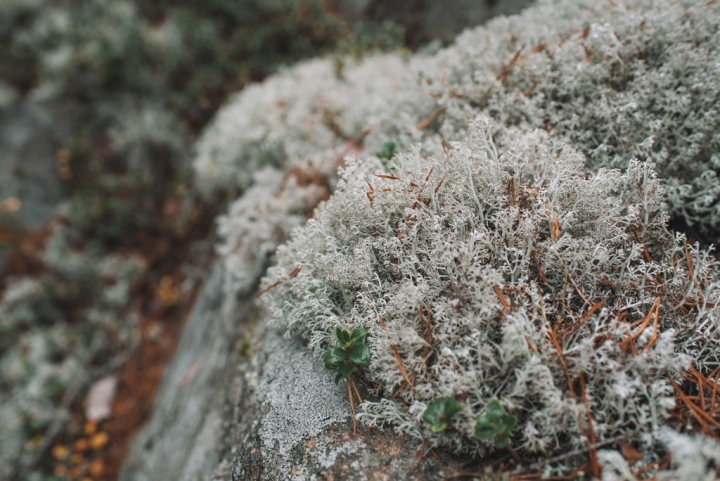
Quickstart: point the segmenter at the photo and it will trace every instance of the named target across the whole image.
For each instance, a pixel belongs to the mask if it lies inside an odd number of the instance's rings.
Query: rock
[[[353,21],[364,19],[380,22],[390,20],[405,27],[407,40],[410,44],[416,46],[434,39],[439,39],[447,43],[464,29],[480,25],[492,16],[516,13],[533,0],[452,0],[436,1],[418,0],[399,2],[376,0],[339,0],[334,2],[334,8]]]
[[[332,378],[299,340],[285,338],[258,322],[250,342],[250,358],[243,358],[237,346],[255,313],[252,298],[238,300],[224,295],[221,287],[222,269],[218,264],[213,269],[185,330],[176,357],[168,367],[155,404],[155,415],[134,441],[119,479],[138,481],[162,479],[191,480],[226,480],[333,479],[340,480],[440,479],[459,470],[459,461],[444,455],[439,460],[429,455],[418,463],[420,443],[405,436],[374,430],[368,433],[359,425],[360,435],[353,439],[350,407],[344,383],[334,384]]]
[[[58,150],[68,144],[72,130],[69,108],[54,102],[16,99],[4,102],[0,109],[0,201],[10,198],[16,198],[21,202],[14,221],[23,229],[36,229],[49,218],[62,198],[62,185],[57,175],[56,156]],[[9,219],[0,217],[0,223],[5,224]]]

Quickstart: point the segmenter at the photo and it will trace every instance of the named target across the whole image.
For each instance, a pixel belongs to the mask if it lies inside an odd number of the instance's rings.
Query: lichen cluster
[[[714,232],[720,222],[718,170],[719,4],[654,0],[600,2],[542,1],[517,16],[497,19],[462,35],[448,49],[405,57],[384,55],[347,63],[340,73],[327,58],[306,63],[242,93],[220,112],[199,143],[195,165],[207,193],[247,188],[261,165],[282,170],[310,158],[336,163],[339,153],[349,154],[332,198],[312,213],[313,202],[299,209],[296,195],[312,197],[303,186],[285,199],[282,189],[248,190],[221,224],[230,276],[229,292],[246,291],[271,259],[270,248],[311,215],[275,253],[276,262],[260,285],[271,326],[305,339],[318,357],[335,346],[334,329],[367,329],[372,361],[362,371],[376,387],[377,401],[365,402],[358,418],[370,426],[390,427],[458,453],[485,455],[498,447],[473,436],[476,421],[493,398],[519,420],[508,442],[529,460],[606,443],[598,458],[607,475],[634,479],[617,448],[621,440],[640,449],[643,464],[652,463],[666,448],[678,457],[680,441],[664,429],[688,367],[709,376],[720,364],[720,270],[712,253],[666,227],[672,217]],[[679,460],[677,470],[664,476],[712,476],[712,441],[695,436],[696,458]],[[464,407],[452,417],[452,429],[435,432],[423,416],[434,401],[453,397]],[[247,222],[253,200],[273,206],[272,215]],[[578,459],[572,457],[546,467],[546,474],[567,473]],[[260,261],[246,256],[262,245]],[[330,168],[327,189],[335,188]],[[245,235],[254,231],[280,235]]]
[[[583,449],[590,431],[598,442],[616,438],[635,441],[649,454],[656,442],[652,432],[663,425],[675,403],[671,382],[692,362],[701,371],[713,370],[718,363],[717,310],[711,300],[720,297],[720,273],[713,257],[666,231],[662,188],[649,163],[632,162],[625,173],[604,169],[586,179],[581,154],[541,132],[515,133],[516,147],[500,155],[491,140],[489,123],[481,118],[471,125],[468,142],[451,144],[443,158],[424,158],[416,150],[400,154],[384,165],[375,156],[348,165],[332,198],[277,252],[277,265],[268,270],[267,284],[283,279],[299,265],[302,272],[264,294],[274,326],[305,339],[318,354],[333,344],[333,328],[367,329],[372,359],[365,372],[377,385],[382,401],[365,403],[360,419],[372,426],[389,426],[457,452],[484,455],[493,445],[472,439],[476,416],[493,397],[520,420],[511,437],[512,445],[529,454],[553,453],[558,449]],[[420,417],[437,397],[464,398],[464,409],[453,418],[456,435],[436,434]],[[405,382],[404,370],[413,375],[412,386],[399,389]]]
[[[717,80],[720,52],[717,22],[720,5],[714,2],[669,2],[665,0],[636,0],[620,2],[538,1],[519,15],[494,19],[485,26],[463,33],[452,46],[432,55],[418,54],[401,63],[400,58],[370,58],[358,63],[350,62],[339,78],[330,59],[309,62],[240,95],[221,112],[199,146],[196,167],[208,190],[244,186],[262,158],[281,163],[284,159],[343,144],[347,139],[366,134],[364,144],[370,153],[380,152],[389,140],[405,148],[420,143],[428,154],[435,154],[439,140],[464,140],[468,119],[481,114],[493,119],[497,125],[514,125],[526,130],[541,128],[567,140],[586,156],[586,168],[590,173],[602,168],[626,168],[634,157],[652,159],[665,188],[670,214],[689,222],[713,228],[720,222],[717,173],[720,148]],[[495,135],[499,148],[511,147],[512,139]]]

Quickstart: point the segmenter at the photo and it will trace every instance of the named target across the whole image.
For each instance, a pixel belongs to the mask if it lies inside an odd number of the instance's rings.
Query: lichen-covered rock
[[[720,3],[658,0],[632,0],[624,3],[547,0],[538,2],[518,15],[494,19],[484,26],[462,33],[452,46],[433,55],[417,54],[404,61],[386,55],[351,63],[340,73],[330,60],[316,60],[291,69],[271,81],[243,92],[224,108],[204,136],[195,165],[208,190],[246,184],[250,173],[264,159],[272,159],[277,165],[294,156],[314,153],[337,145],[343,135],[357,135],[367,130],[364,144],[369,153],[380,152],[387,141],[406,147],[422,143],[425,155],[436,155],[440,139],[461,141],[467,133],[467,120],[477,115],[488,115],[499,126],[517,126],[527,130],[542,128],[565,139],[586,155],[586,168],[590,173],[602,168],[626,168],[634,157],[652,159],[666,190],[666,199],[672,215],[713,230],[720,222],[720,183],[717,175],[720,149],[717,78],[720,52],[717,25],[720,14]],[[497,135],[496,140],[501,148],[511,147],[512,139]]]
[[[675,402],[673,386],[692,362],[699,371],[710,374],[718,360],[720,307],[708,300],[720,297],[720,271],[712,255],[686,245],[683,237],[674,238],[666,229],[663,191],[650,165],[632,162],[625,173],[603,170],[585,179],[582,156],[543,133],[502,132],[515,140],[515,147],[499,156],[486,118],[471,122],[467,141],[452,143],[441,158],[427,158],[414,151],[399,154],[385,164],[374,156],[347,165],[335,194],[279,251],[264,283],[270,289],[263,298],[272,315],[271,325],[303,338],[318,355],[335,345],[334,329],[366,329],[372,358],[364,371],[384,399],[365,403],[358,417],[371,427],[390,427],[436,446],[478,457],[504,446],[477,433],[480,416],[493,397],[520,422],[510,436],[511,445],[530,458],[581,449],[592,439],[603,443],[616,438],[630,440],[646,455],[654,453],[657,442],[652,433],[664,425]],[[453,418],[453,432],[439,432],[425,420],[432,402],[441,398],[461,399],[461,409]],[[415,376],[407,389],[408,373]]]
[[[460,469],[457,461],[444,454],[440,461],[432,457],[417,462],[420,442],[378,430],[364,431],[355,439],[352,435],[351,411],[344,385],[336,385],[302,343],[267,330],[263,322],[253,323],[254,309],[248,299],[237,301],[235,295],[226,295],[221,287],[223,279],[222,265],[217,265],[209,277],[185,331],[177,355],[168,368],[157,399],[154,417],[135,440],[120,479],[138,481],[159,479],[256,481],[290,479],[298,480],[321,479],[373,480],[404,479],[439,479]],[[242,357],[237,346],[249,324],[256,325],[246,357]]]

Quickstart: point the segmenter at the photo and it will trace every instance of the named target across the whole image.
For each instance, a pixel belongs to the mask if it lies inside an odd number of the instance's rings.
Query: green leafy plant
[[[323,357],[323,367],[326,369],[336,373],[335,381],[336,385],[340,379],[347,379],[354,370],[359,366],[365,366],[369,364],[371,357],[370,351],[366,343],[367,329],[358,328],[351,332],[336,326],[335,331],[335,337],[340,346],[331,348],[326,351]]]
[[[476,439],[488,442],[493,442],[498,447],[504,447],[508,442],[510,433],[515,427],[517,423],[517,416],[510,414],[506,414],[503,407],[497,399],[491,399],[486,406],[485,410],[476,418],[476,426],[473,434]]]
[[[397,142],[391,141],[387,141],[384,145],[382,150],[377,153],[377,157],[388,160],[392,159],[395,154],[399,152],[399,146]]]
[[[423,419],[431,425],[431,430],[434,434],[445,430],[450,424],[450,419],[458,413],[462,408],[462,404],[457,401],[454,397],[443,397],[435,400],[430,404],[423,414]]]

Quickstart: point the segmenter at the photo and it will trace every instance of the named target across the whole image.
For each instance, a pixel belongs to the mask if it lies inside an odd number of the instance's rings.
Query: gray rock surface
[[[376,0],[335,0],[334,7],[350,20],[369,19],[375,21],[390,20],[405,27],[408,41],[415,46],[433,39],[438,39],[448,42],[464,29],[479,25],[493,16],[516,13],[533,0],[416,0],[398,1]]]
[[[439,479],[460,469],[455,459],[427,457],[418,463],[419,442],[388,432],[360,430],[360,436],[353,438],[349,404],[343,381],[338,386],[299,340],[286,339],[257,322],[250,338],[248,357],[241,356],[238,346],[255,315],[252,299],[239,300],[225,296],[221,288],[222,268],[217,264],[209,276],[185,330],[176,356],[168,367],[156,401],[154,415],[134,441],[120,478],[124,481],[175,480],[298,480],[332,479],[343,480]]]
[[[18,223],[22,229],[35,229],[45,222],[52,214],[62,198],[62,186],[57,174],[56,155],[58,150],[69,142],[71,129],[70,114],[67,108],[57,103],[15,99],[10,98],[0,103],[0,201],[13,197],[20,199],[20,209],[15,213],[13,221]],[[6,223],[11,220],[5,215],[0,217],[0,222]]]

